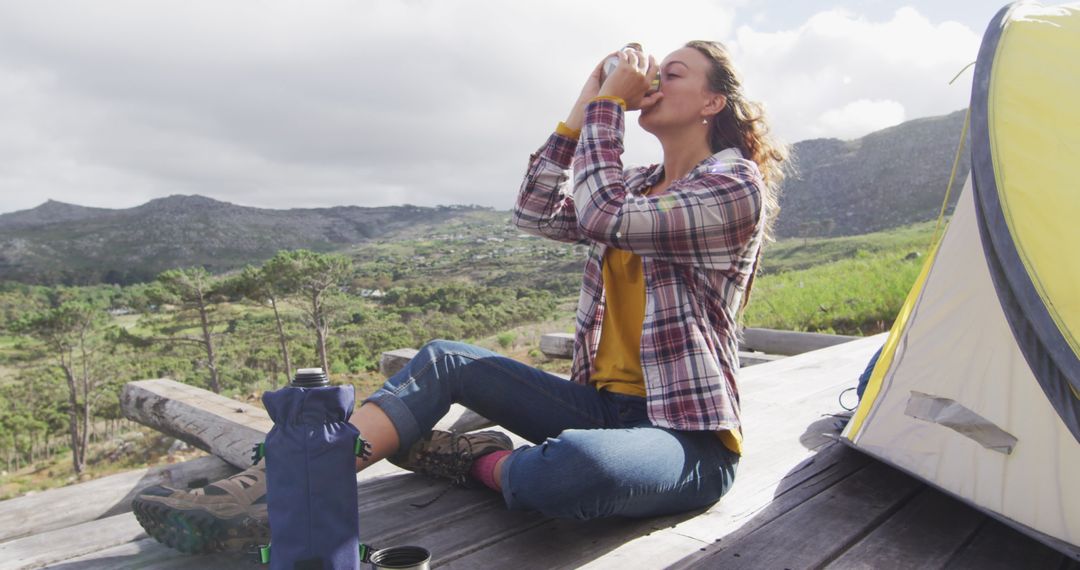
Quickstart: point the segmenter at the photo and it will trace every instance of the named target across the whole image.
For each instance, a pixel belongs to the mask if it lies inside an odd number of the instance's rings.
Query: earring
[[[702,122],[703,125],[707,125],[708,124],[708,120],[707,119],[703,119]]]

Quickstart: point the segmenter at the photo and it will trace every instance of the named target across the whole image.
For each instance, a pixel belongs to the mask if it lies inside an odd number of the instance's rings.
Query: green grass
[[[921,268],[925,257],[910,258],[894,252],[876,254],[862,253],[850,258],[806,269],[762,276],[757,282],[744,318],[747,326],[856,335],[873,334],[888,330]]]
[[[751,301],[744,316],[746,326],[842,334],[867,335],[888,330],[921,269],[933,235],[935,222],[926,222],[892,230],[863,235],[831,238],[789,239],[769,244],[763,256],[762,271],[756,281]]]
[[[794,238],[781,240],[767,245],[764,252],[762,262],[762,273],[771,274],[814,267],[845,259],[852,258],[861,253],[901,253],[905,255],[914,252],[921,254],[927,253],[936,222],[925,222],[891,230],[862,235],[831,238]]]
[[[128,315],[122,315],[113,317],[112,322],[117,326],[129,331],[135,330],[141,315],[135,314],[130,314]]]
[[[19,357],[21,353],[19,346],[23,338],[13,335],[0,335],[0,386],[13,381],[18,370],[9,363]]]

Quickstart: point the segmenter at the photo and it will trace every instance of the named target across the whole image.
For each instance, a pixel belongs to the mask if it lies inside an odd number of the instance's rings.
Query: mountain
[[[339,250],[375,239],[392,239],[444,224],[479,208],[457,206],[430,208],[408,206],[369,208],[352,206],[280,210],[245,207],[200,196],[174,195],[128,209],[90,208],[51,200],[33,209],[0,215],[0,281],[9,279],[40,283],[128,283],[152,279],[157,273],[170,268],[199,265],[218,272],[262,261],[281,249],[307,248],[319,251]],[[775,227],[779,237],[856,235],[933,219],[938,215],[963,122],[963,110],[948,115],[914,120],[852,140],[814,139],[793,144],[796,172],[785,181],[780,200],[782,210]],[[950,203],[954,204],[969,167],[969,154],[964,151]],[[491,236],[506,226],[502,216],[481,223],[492,223]]]
[[[49,200],[38,207],[28,210],[4,214],[0,214],[0,227],[15,228],[49,224],[53,223],[76,222],[108,213],[109,209],[86,207],[53,200]]]
[[[776,225],[778,237],[829,236],[856,235],[933,219],[938,216],[953,163],[966,112],[962,110],[943,116],[917,119],[875,132],[855,140],[817,139],[802,141],[793,145],[792,152],[797,173],[785,180],[780,200],[781,212]],[[969,144],[965,144],[950,200],[950,208],[954,205],[970,166]]]
[[[127,209],[88,208],[51,200],[33,209],[0,215],[0,281],[8,279],[39,283],[83,284],[100,282],[129,283],[152,279],[158,272],[175,267],[201,265],[216,273],[266,259],[281,249],[304,248],[329,252],[378,238],[391,238],[419,227],[434,226],[479,208],[454,206],[430,208],[407,206],[370,208],[351,206],[324,208],[277,210],[241,206],[196,195],[173,195]]]

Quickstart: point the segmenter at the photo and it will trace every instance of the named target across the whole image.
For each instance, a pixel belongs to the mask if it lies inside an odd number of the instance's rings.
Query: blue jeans
[[[709,506],[719,500],[732,485],[739,458],[711,432],[680,431],[652,426],[647,418],[644,398],[618,394],[574,383],[481,348],[461,343],[437,340],[425,345],[405,367],[364,402],[374,403],[386,413],[397,430],[403,451],[421,438],[447,413],[452,402],[460,403],[536,445],[516,448],[503,465],[501,480],[503,497],[509,509],[534,510],[552,517],[587,519],[612,516],[646,517],[687,511]]]

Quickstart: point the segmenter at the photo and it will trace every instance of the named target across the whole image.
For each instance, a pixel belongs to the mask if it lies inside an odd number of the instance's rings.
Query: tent
[[[970,105],[972,169],[947,228],[931,252],[892,329],[857,410],[843,433],[843,442],[911,474],[1080,560],[1080,251],[1080,168],[1080,4],[1049,7],[1021,2],[1003,8],[989,24],[977,58]]]

